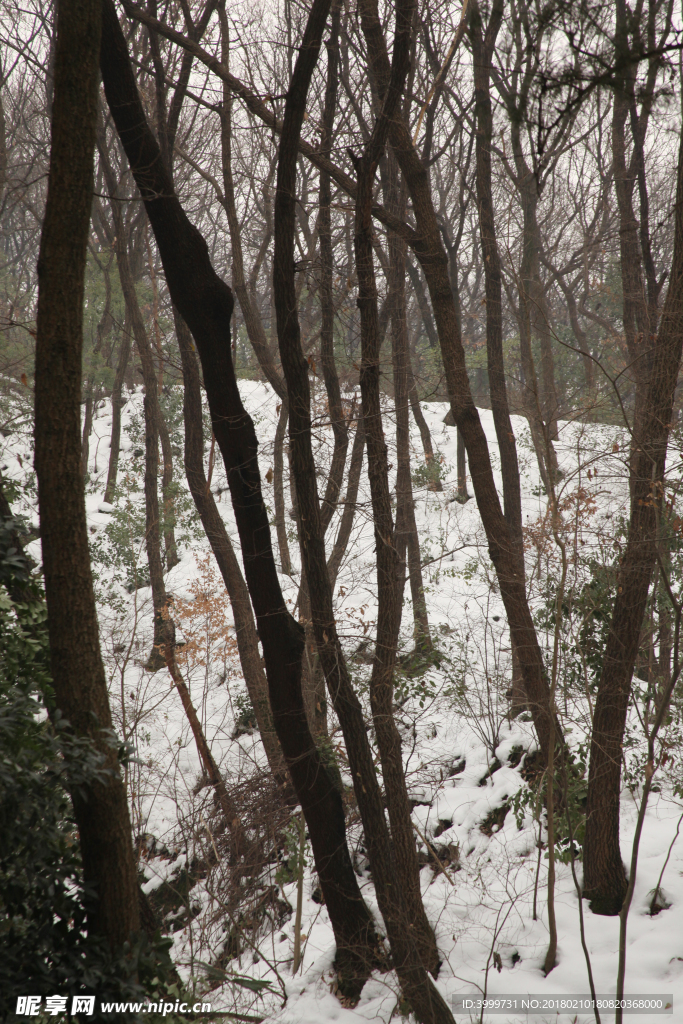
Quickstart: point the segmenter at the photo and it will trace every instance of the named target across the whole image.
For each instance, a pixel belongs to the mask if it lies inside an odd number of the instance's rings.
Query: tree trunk
[[[296,154],[307,93],[325,19],[326,5],[314,2],[288,94],[279,154],[276,200],[274,280],[280,354],[287,382],[290,402],[290,443],[300,519],[303,529],[302,555],[310,592],[318,648],[330,690],[343,728],[357,797],[363,821],[380,908],[386,923],[395,963],[404,992],[420,1022],[453,1021],[449,1010],[430,982],[418,949],[417,935],[421,935],[421,919],[405,912],[405,869],[395,876],[397,858],[391,857],[383,808],[359,702],[351,686],[334,622],[330,584],[327,571],[311,443],[310,394],[307,362],[302,352],[295,289],[293,255],[295,217]],[[394,55],[404,75],[407,68],[411,17],[401,8],[397,18],[398,25]],[[395,633],[395,572],[380,600],[386,627]],[[388,804],[395,809],[397,801],[390,788],[402,764],[385,773]],[[403,838],[397,830],[393,844],[403,852]],[[367,251],[372,265],[372,236],[367,232]],[[389,502],[385,453],[384,488]],[[395,656],[395,638],[392,651],[387,652],[388,659]],[[382,648],[381,624],[377,648]],[[369,436],[368,417],[364,409],[364,419]],[[374,430],[382,429],[375,417]],[[374,717],[378,732],[382,724]],[[375,327],[378,309],[374,303]],[[372,473],[372,452],[368,458]],[[408,813],[408,829],[413,836]],[[393,605],[385,600],[389,593]],[[394,100],[401,94],[397,87]],[[371,187],[367,189],[371,201]]]
[[[280,570],[283,575],[292,576],[292,567],[287,534],[284,491],[284,443],[288,419],[288,403],[284,397],[280,406],[279,417],[274,440],[273,465],[273,482],[276,532],[280,557]]]
[[[169,612],[169,601],[166,593],[161,555],[161,530],[158,494],[159,428],[161,417],[152,352],[138,300],[131,269],[125,228],[120,202],[112,198],[111,209],[115,233],[115,248],[120,281],[126,310],[126,318],[131,327],[141,364],[145,391],[143,406],[145,427],[145,466],[144,483],[145,505],[145,540],[153,602],[154,632],[152,649],[145,666],[148,671],[156,671],[166,666],[165,646],[175,644],[175,627]],[[104,133],[99,131],[98,147],[107,186],[113,198],[116,193],[116,182],[105,146]]]
[[[334,345],[333,254],[331,228],[331,186],[329,174],[323,171],[320,175],[318,224],[320,251],[320,291],[321,313],[320,359],[327,396],[330,419],[334,436],[334,450],[321,510],[321,523],[324,534],[336,509],[344,473],[348,446],[348,429],[342,406],[340,385],[335,362]],[[327,44],[328,62],[328,71],[321,131],[321,151],[330,156],[331,150],[334,115],[337,98],[339,45],[340,0],[332,0],[332,30]]]
[[[116,752],[105,731],[112,728],[105,672],[100,653],[99,636],[89,556],[81,456],[80,416],[84,281],[93,187],[93,161],[97,112],[97,60],[100,35],[100,4],[95,0],[61,0],[58,10],[48,192],[38,266],[39,283],[35,380],[35,453],[52,676],[56,705],[76,735],[89,738],[103,758],[103,765],[109,772],[108,782],[80,783],[71,791],[86,883],[96,894],[89,913],[89,928],[105,937],[116,952],[139,928],[137,878],[127,803]]]
[[[154,230],[171,297],[192,332],[201,359],[214,432],[224,460],[242,549],[246,578],[264,651],[270,698],[277,732],[306,820],[328,912],[335,933],[340,990],[356,999],[375,962],[375,938],[373,922],[362,898],[346,844],[344,811],[341,798],[313,741],[306,719],[301,690],[302,630],[288,612],[280,589],[271,543],[268,516],[262,494],[257,459],[257,442],[253,424],[243,407],[230,355],[230,325],[234,304],[231,290],[213,271],[205,241],[182,210],[143,111],[121,29],[111,0],[103,0],[103,40],[100,63],[108,103]]]
[[[359,484],[362,470],[365,441],[365,434],[362,413],[359,413],[349,466],[346,494],[343,504],[343,510],[337,535],[334,546],[327,563],[327,567],[331,591],[333,592],[341,564],[348,545],[355,515]]]
[[[404,588],[406,555],[413,608],[415,646],[426,652],[432,649],[431,638],[422,576],[421,559],[412,488],[410,453],[408,367],[409,360],[405,287],[406,263],[406,244],[393,233],[389,237],[389,285],[392,307],[392,352],[396,425],[397,466],[396,489],[396,522],[395,537],[399,568],[398,589],[398,623],[400,627]],[[388,186],[385,192],[385,201],[389,209],[399,216],[405,216],[406,202],[405,189],[399,185],[399,171],[394,155],[390,154],[388,160]]]
[[[223,814],[226,827],[230,833],[230,863],[234,865],[247,853],[246,839],[236,806],[228,792],[223,778],[213,757],[186,684],[178,667],[173,646],[167,645],[164,650],[168,671],[178,692],[193,735],[201,763],[211,784],[214,788],[215,798]]]
[[[393,63],[380,91],[383,107],[361,159],[356,162],[357,181],[355,245],[361,332],[361,364],[360,379],[368,452],[368,465],[375,531],[378,592],[377,636],[370,687],[372,711],[381,760],[394,852],[394,870],[401,890],[402,906],[378,888],[378,898],[385,920],[402,988],[418,1020],[453,1022],[452,1014],[433,986],[425,969],[438,970],[438,951],[421,902],[415,845],[403,770],[400,738],[393,716],[393,678],[398,630],[397,579],[398,564],[388,483],[387,451],[382,428],[379,391],[380,349],[377,296],[373,257],[372,206],[374,177],[390,127],[399,115],[399,104],[408,66],[413,6],[409,3],[397,7]],[[369,17],[381,32],[376,7],[363,4],[359,10],[365,31]]]
[[[535,209],[538,199],[534,185],[527,182],[522,185],[523,227],[523,250],[520,271],[520,355],[524,380],[522,399],[542,480],[548,495],[552,493],[551,485],[557,478],[557,460],[553,442],[557,436],[557,399],[552,397],[555,393],[551,349],[549,354],[548,326],[544,316],[545,304],[538,276],[537,226]],[[540,332],[542,356],[543,388],[539,389],[532,349],[532,331]]]
[[[248,590],[230,539],[204,473],[203,430],[200,382],[195,353],[189,329],[178,313],[174,310],[175,325],[181,358],[184,384],[183,416],[185,429],[184,460],[188,485],[226,587],[232,606],[236,638],[242,671],[270,768],[278,786],[289,801],[292,793],[291,783],[275,729],[268,696],[268,686],[258,647],[258,639]]]
[[[433,934],[425,915],[421,899],[416,851],[402,761],[401,741],[393,715],[393,683],[400,618],[399,609],[399,562],[389,493],[387,448],[382,427],[380,395],[380,352],[377,295],[374,270],[370,200],[377,158],[383,147],[377,127],[358,167],[358,194],[356,210],[355,250],[361,330],[361,360],[360,381],[368,457],[368,467],[375,532],[378,606],[375,649],[370,686],[371,704],[381,762],[394,851],[394,867],[401,889],[407,918],[411,923],[411,938],[418,952],[419,962],[434,972],[438,969],[438,955]]]
[[[683,345],[683,142],[679,152],[675,216],[674,252],[668,291],[662,314],[649,384],[644,398],[638,432],[635,436],[632,469],[632,491],[629,536],[617,577],[616,595],[595,706],[591,744],[584,852],[584,893],[595,913],[617,915],[627,889],[619,842],[619,807],[622,746],[634,667],[652,572],[656,560],[659,511],[661,507],[665,459]]]
[[[459,322],[448,272],[448,261],[441,238],[431,195],[428,173],[413,145],[409,130],[402,118],[396,117],[390,128],[391,143],[406,180],[416,222],[416,235],[413,245],[428,283],[438,334],[452,413],[465,441],[474,491],[489,545],[489,554],[495,568],[513,642],[519,651],[525,686],[543,758],[547,759],[550,730],[549,690],[544,664],[527,598],[524,578],[519,561],[519,534],[507,519],[502,513],[495,485],[487,442],[478,413],[473,403],[465,361]],[[363,32],[368,43],[368,54],[381,95],[388,80],[389,64],[384,36],[374,0],[365,0],[361,8]],[[515,476],[513,467],[505,467],[510,476]],[[558,724],[555,735],[561,735]]]
[[[85,407],[83,417],[82,437],[81,446],[81,456],[82,474],[84,478],[87,476],[89,459],[89,440],[92,430],[94,397],[93,392],[93,382],[89,378],[85,383]]]
[[[104,497],[104,502],[113,503],[116,489],[120,451],[121,423],[121,412],[124,404],[122,394],[123,384],[130,354],[130,326],[127,316],[124,321],[118,361],[112,395],[112,422],[108,473]]]
[[[175,522],[173,476],[173,458],[169,430],[162,411],[157,402],[159,415],[158,425],[163,461],[162,486],[162,492],[164,507],[164,543],[166,558],[166,571],[170,571],[180,562],[175,539]]]
[[[428,425],[421,408],[411,361],[410,346],[407,350],[406,367],[410,405],[412,410],[413,417],[419,429],[427,467],[434,466],[434,454],[431,436]],[[439,475],[427,485],[431,491],[442,492],[444,488]]]
[[[231,126],[232,93],[223,82],[223,102],[221,108],[221,146],[224,198],[223,204],[228,221],[232,252],[232,280],[250,341],[260,366],[277,395],[283,402],[286,398],[286,388],[281,375],[274,363],[258,308],[252,301],[245,280],[241,235],[235,202],[231,154],[232,131]],[[218,4],[218,11],[221,28],[221,54],[223,63],[228,66],[229,56],[228,21],[224,4]]]
[[[457,452],[456,459],[457,481],[457,500],[464,505],[470,498],[467,488],[466,451],[463,437],[461,432],[458,428],[457,433]]]

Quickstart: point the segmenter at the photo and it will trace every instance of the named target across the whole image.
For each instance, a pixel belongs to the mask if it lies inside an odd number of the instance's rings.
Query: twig
[[[650,907],[650,914],[654,916],[656,901],[660,893],[663,876],[671,855],[675,843],[678,837],[683,819],[683,815],[682,813],[678,820],[676,832],[672,840],[668,850],[667,855],[662,868],[660,874]]]
[[[430,850],[440,869],[446,877],[453,887],[455,887],[455,883],[439,858],[434,847],[427,839],[415,823],[413,821],[413,826],[418,835],[426,845],[428,850]]]

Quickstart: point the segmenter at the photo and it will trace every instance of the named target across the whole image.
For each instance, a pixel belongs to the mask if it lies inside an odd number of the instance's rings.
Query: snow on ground
[[[525,790],[524,767],[536,747],[530,722],[507,719],[510,658],[504,610],[496,587],[475,502],[456,503],[456,430],[442,424],[447,406],[429,402],[423,408],[443,464],[444,490],[438,494],[417,481],[415,493],[430,620],[443,659],[417,677],[398,678],[398,717],[420,851],[426,855],[425,837],[434,843],[444,869],[427,862],[421,872],[425,905],[444,960],[436,985],[447,999],[461,994],[588,994],[589,986],[579,933],[578,901],[569,865],[557,864],[558,967],[545,979],[541,969],[548,941],[546,902],[547,861],[541,856],[536,921],[532,917],[538,856],[538,827],[531,805],[501,811]],[[136,392],[124,408],[119,493],[113,505],[103,504],[112,414],[106,403],[97,412],[91,441],[87,501],[104,653],[117,728],[136,746],[136,760],[128,766],[133,818],[149,893],[192,877],[185,904],[168,914],[180,922],[172,950],[186,981],[202,994],[209,986],[214,1007],[290,1024],[386,1022],[397,1013],[398,987],[394,974],[374,974],[355,1009],[343,1007],[332,991],[334,944],[326,908],[310,899],[317,884],[307,846],[302,927],[303,962],[296,976],[291,972],[297,884],[270,865],[262,882],[279,890],[283,913],[275,923],[266,918],[234,958],[219,961],[228,973],[270,981],[271,989],[258,995],[215,974],[209,984],[202,966],[217,961],[230,930],[217,887],[193,864],[210,862],[214,841],[207,819],[210,810],[191,733],[167,673],[143,670],[152,632],[151,592],[144,584],[145,567],[141,445],[141,392]],[[178,530],[181,561],[166,577],[181,640],[186,640],[184,672],[213,753],[230,784],[246,784],[266,763],[257,732],[235,733],[246,696],[230,629],[233,618],[221,583],[181,482],[186,504]],[[673,792],[675,768],[661,782],[648,807],[628,932],[627,993],[674,995],[673,1019],[683,1021],[683,933],[679,926],[683,895],[683,840],[674,845],[662,885],[668,908],[650,917],[648,906],[683,810]],[[615,427],[562,423],[558,452],[564,474],[560,493],[572,560],[569,584],[578,587],[587,577],[589,558],[614,554],[614,539],[629,500],[623,461],[626,440]],[[372,522],[367,483],[363,480],[353,537],[337,582],[335,601],[342,636],[362,699],[367,702],[368,664],[358,653],[372,637],[376,611]],[[534,609],[541,609],[557,579],[557,554],[543,524],[547,509],[524,421],[514,416],[522,476],[524,521],[527,527],[527,570]],[[586,939],[598,993],[615,993],[619,919],[593,916],[585,906]],[[271,466],[278,400],[264,384],[243,380],[240,388],[259,435],[262,478]],[[17,510],[37,520],[29,438],[17,432],[4,440],[2,472],[28,486]],[[588,702],[576,686],[558,705],[573,748],[579,753],[588,720]],[[366,900],[382,925],[363,853],[360,825],[350,816],[349,839]],[[640,790],[623,792],[621,820],[622,856],[629,861]],[[233,543],[239,544],[219,459],[211,482]],[[487,1021],[590,1021],[592,1013],[520,1015],[509,1013],[483,1016]],[[282,577],[283,592],[293,608],[298,588],[298,557],[290,519],[293,577]],[[328,464],[332,443],[330,428],[316,427],[317,464]],[[499,488],[501,484],[492,413],[481,410]],[[637,784],[639,747],[637,716],[632,715],[628,761]],[[404,648],[409,650],[413,620],[407,595],[403,623]],[[423,465],[419,435],[413,427],[415,467]],[[273,512],[273,486],[264,481],[265,498]],[[566,664],[578,655],[568,634]],[[552,636],[539,633],[550,659]],[[393,426],[389,409],[384,430],[390,440]],[[481,1018],[456,1013],[457,1021]],[[324,420],[322,399],[315,411]],[[182,423],[174,428],[180,445]]]

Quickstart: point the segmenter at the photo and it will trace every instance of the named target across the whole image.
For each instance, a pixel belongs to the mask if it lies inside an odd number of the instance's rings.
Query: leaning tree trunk
[[[307,823],[321,885],[336,940],[340,989],[351,997],[357,997],[375,962],[375,935],[372,919],[362,898],[346,844],[343,803],[308,729],[301,690],[302,629],[289,613],[281,591],[272,550],[268,514],[263,498],[257,459],[258,444],[253,424],[242,404],[230,354],[230,326],[234,305],[232,292],[213,270],[205,241],[183,212],[142,107],[122,32],[111,0],[103,0],[103,42],[100,63],[107,100],[152,225],[172,300],[192,332],[202,364],[215,437],[223,456],[243,555],[246,580],[254,608],[265,659],[270,699],[277,732]]]
[[[58,9],[48,193],[40,245],[35,380],[35,453],[52,676],[56,705],[76,735],[91,740],[108,772],[107,781],[79,781],[71,790],[86,883],[96,894],[90,910],[90,929],[102,935],[117,952],[139,927],[138,888],[127,801],[116,752],[109,739],[112,723],[101,653],[89,555],[81,456],[80,417],[84,278],[93,189],[93,157],[96,130],[101,6],[98,0],[61,0]]]

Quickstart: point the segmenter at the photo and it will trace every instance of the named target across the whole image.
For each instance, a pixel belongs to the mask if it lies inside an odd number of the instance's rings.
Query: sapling
[[[626,945],[628,917],[635,888],[640,843],[647,805],[652,786],[652,779],[657,767],[655,759],[655,745],[657,737],[667,714],[673,691],[681,673],[680,652],[680,633],[683,604],[675,598],[666,574],[662,572],[663,582],[675,612],[675,623],[673,653],[673,669],[669,680],[661,695],[652,729],[644,722],[646,732],[648,752],[644,773],[644,783],[631,854],[629,881],[619,917],[620,926],[619,935],[619,958],[616,995],[617,1003],[615,1018],[615,1024],[622,1024],[623,1014],[621,1003],[623,999],[626,963]]]

